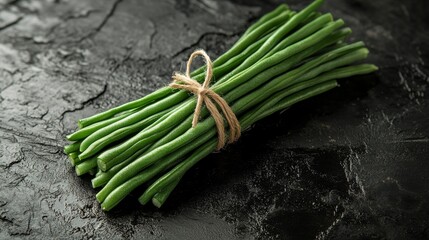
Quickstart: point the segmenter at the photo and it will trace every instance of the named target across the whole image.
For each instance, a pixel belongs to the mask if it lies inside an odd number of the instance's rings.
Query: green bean
[[[106,159],[98,159],[98,164],[99,168],[103,171],[106,171],[114,166],[127,159],[127,157],[129,157],[133,155],[131,153],[129,156],[111,159],[110,161],[101,161]],[[142,147],[145,147],[147,144],[152,142],[154,140],[152,139],[157,139],[161,136],[164,136],[166,132],[168,132],[169,128],[165,130],[161,131],[150,136],[144,139],[142,139],[138,142],[135,144],[140,145],[142,145]]]
[[[302,24],[298,25],[298,29],[297,27],[298,31],[300,28],[301,27],[311,22],[317,18],[323,15],[321,14],[323,13],[317,12],[312,12],[309,16],[302,21]]]
[[[92,169],[96,167],[97,167],[97,159],[96,157],[92,157],[92,158],[86,160],[80,163],[75,166],[75,170],[77,175],[80,176],[84,174],[89,172]]]
[[[65,137],[70,141],[74,141],[81,140],[88,136],[97,130],[101,128],[109,125],[113,123],[130,115],[140,109],[138,108],[134,109],[131,110],[133,111],[127,111],[126,113],[115,116],[109,119],[99,121],[88,126],[84,127],[73,133]]]
[[[266,14],[262,17],[256,22],[248,28],[247,29],[243,34],[241,38],[237,41],[239,42],[246,36],[264,23],[279,15],[281,12],[289,10],[289,7],[285,4],[280,4],[277,8],[270,12]]]
[[[94,142],[79,155],[80,158],[83,159],[90,157],[97,153],[105,147],[123,138],[139,131],[161,119],[161,120],[168,115],[168,110],[164,110],[164,111],[154,114],[145,119],[141,121],[119,129],[99,139]]]
[[[159,208],[163,205],[172,192],[178,184],[180,182],[181,178],[177,179],[163,188],[163,189],[158,192],[153,196],[152,201],[153,205]]]
[[[300,28],[294,33],[288,37],[283,40],[273,48],[264,56],[265,58],[273,55],[277,52],[287,47],[303,38],[302,36],[306,37],[318,30],[328,23],[333,21],[333,19],[332,15],[328,13],[321,16],[315,19],[304,26]]]
[[[72,165],[73,166],[74,166],[80,162],[82,161],[78,158],[78,152],[72,152],[68,154],[68,156],[69,160]]]
[[[325,72],[329,71],[338,67],[354,63],[355,62],[366,58],[369,52],[368,49],[362,47],[352,51],[347,54],[332,60],[326,63],[313,68],[311,71],[309,71],[296,80],[298,82],[302,79],[308,79],[313,78]],[[363,42],[359,42],[354,46],[359,46],[359,45],[363,46]],[[347,47],[344,47],[340,49],[343,49]],[[350,44],[349,46],[353,45],[354,44]]]
[[[70,153],[79,151],[79,148],[81,143],[82,142],[79,141],[75,142],[71,144],[64,146],[64,153],[66,154],[70,154]]]
[[[147,150],[149,146],[148,146],[141,149],[140,149],[131,156],[124,160],[120,163],[112,167],[106,171],[100,171],[95,178],[91,179],[93,188],[95,188],[100,187],[104,185],[118,172],[124,167],[136,159],[141,155]]]
[[[144,107],[155,101],[163,98],[170,94],[173,90],[170,88],[162,88],[153,92],[143,98],[138,99],[116,107],[110,109],[104,112],[82,119],[80,119],[78,123],[80,128],[88,126],[92,124],[109,118],[121,112],[135,108],[139,108]]]

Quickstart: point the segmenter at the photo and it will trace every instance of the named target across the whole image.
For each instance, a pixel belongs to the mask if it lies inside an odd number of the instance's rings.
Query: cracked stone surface
[[[206,49],[211,56],[217,56],[229,48],[252,21],[277,5],[276,1],[244,1],[178,0],[160,1],[116,0],[72,1],[0,0],[0,239],[247,239],[429,239],[429,161],[429,105],[428,96],[429,74],[428,1],[358,0],[349,1],[331,0],[322,9],[344,19],[354,32],[350,40],[364,40],[372,53],[369,60],[381,68],[376,74],[342,80],[340,88],[295,106],[283,113],[274,115],[257,124],[238,142],[221,153],[211,155],[188,173],[162,209],[137,204],[136,195],[131,196],[110,213],[102,213],[88,178],[77,178],[62,151],[64,136],[74,130],[78,119],[142,96],[168,83],[172,72],[183,68],[188,55],[196,48]],[[291,0],[287,2],[292,8],[300,9],[310,1]]]

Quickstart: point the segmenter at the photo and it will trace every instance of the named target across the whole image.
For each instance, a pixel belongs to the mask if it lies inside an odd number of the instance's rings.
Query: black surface
[[[188,55],[196,48],[205,48],[211,56],[217,56],[230,46],[252,21],[279,3],[274,1],[135,1],[34,1],[0,1],[0,239],[33,239],[56,238],[137,239],[268,239],[429,239],[428,219],[429,171],[428,45],[429,39],[427,1],[409,1],[329,0],[322,9],[344,19],[355,32],[350,40],[364,40],[371,51],[370,61],[381,67],[376,74],[341,81],[341,87],[260,122],[238,142],[220,154],[213,154],[189,172],[162,209],[138,205],[134,196],[128,198],[112,212],[103,213],[95,199],[95,190],[91,189],[88,178],[77,178],[62,152],[65,135],[73,130],[78,119],[142,96],[167,83],[172,72],[183,68]],[[288,1],[293,9],[300,9],[310,1]]]

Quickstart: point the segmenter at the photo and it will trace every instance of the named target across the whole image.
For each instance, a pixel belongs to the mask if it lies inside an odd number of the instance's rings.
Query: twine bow
[[[174,73],[173,77],[173,81],[169,86],[176,89],[183,89],[193,93],[193,94],[197,95],[197,102],[192,123],[192,127],[195,127],[198,123],[199,117],[201,113],[202,104],[203,101],[214,120],[217,128],[218,138],[217,150],[219,150],[225,146],[225,131],[223,118],[218,108],[219,107],[222,112],[225,119],[228,123],[229,127],[229,132],[228,143],[233,143],[240,137],[241,129],[239,122],[233,111],[225,100],[211,89],[209,87],[213,73],[213,67],[210,58],[204,50],[196,50],[191,55],[187,63],[186,71],[186,75],[178,73]],[[190,77],[190,69],[194,58],[198,56],[198,55],[203,56],[206,62],[206,75],[203,84],[200,83]]]

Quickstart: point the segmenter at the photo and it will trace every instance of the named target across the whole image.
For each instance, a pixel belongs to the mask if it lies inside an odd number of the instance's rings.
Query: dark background
[[[342,80],[340,88],[295,106],[281,114],[276,114],[260,122],[238,142],[219,154],[213,154],[188,173],[162,209],[138,205],[135,196],[129,198],[110,213],[102,213],[88,178],[78,178],[62,152],[64,136],[74,130],[78,119],[142,96],[168,83],[172,72],[183,68],[189,54],[196,48],[204,48],[213,58],[227,50],[252,21],[278,5],[278,1],[168,1],[110,0],[48,1],[0,0],[0,239],[38,239],[49,237],[83,239],[95,238],[202,239],[429,239],[428,219],[429,173],[428,41],[428,1],[328,0],[322,9],[344,19],[354,32],[350,40],[364,40],[371,52],[369,61],[381,67],[378,73]],[[300,9],[311,1],[292,0],[287,2],[293,9]]]

